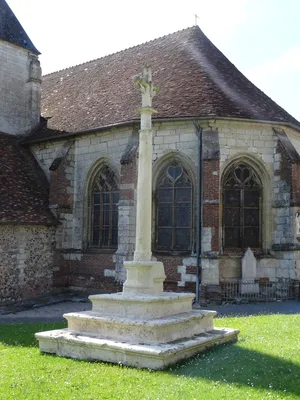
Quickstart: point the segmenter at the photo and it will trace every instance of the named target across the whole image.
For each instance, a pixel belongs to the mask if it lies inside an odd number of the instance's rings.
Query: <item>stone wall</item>
[[[0,120],[0,131],[5,133],[18,134],[28,133],[35,128],[39,124],[40,116],[40,96],[41,70],[39,64],[38,57],[22,48],[0,40],[0,91],[6,95],[0,97],[0,107],[1,111]]]
[[[135,240],[135,221],[136,177],[138,150],[136,143],[136,127],[109,130],[76,137],[74,142],[55,171],[49,170],[54,160],[61,155],[66,144],[65,140],[50,142],[33,146],[34,154],[51,182],[51,203],[55,208],[61,224],[57,231],[57,248],[62,251],[62,257],[55,275],[55,285],[81,287],[105,290],[101,280],[111,289],[113,278],[121,282],[125,281],[124,260],[132,260]],[[221,193],[222,177],[227,167],[239,160],[245,160],[254,166],[263,183],[262,226],[262,253],[267,257],[258,262],[258,274],[263,277],[267,272],[273,277],[295,276],[295,260],[299,256],[295,253],[286,255],[272,253],[274,244],[278,241],[282,244],[295,238],[294,227],[294,218],[295,208],[291,208],[289,201],[292,179],[296,180],[297,172],[286,171],[289,161],[283,157],[284,151],[278,143],[278,139],[271,126],[267,124],[226,121],[209,121],[203,122],[205,150],[203,165],[204,193],[202,250],[205,256],[202,262],[202,282],[206,285],[218,285],[219,280],[228,280],[241,277],[241,254],[223,254],[222,241],[222,197]],[[87,204],[89,179],[101,160],[106,160],[119,173],[120,191],[119,216],[119,245],[116,252],[104,253],[100,251],[92,253],[88,247],[88,215]],[[197,184],[198,139],[192,122],[179,122],[175,123],[154,123],[153,146],[153,190],[160,170],[173,158],[183,162],[191,176],[195,189]],[[167,278],[165,286],[168,290],[194,290],[196,261],[195,253],[183,255],[161,255],[154,252],[154,256],[165,263]],[[194,190],[193,205],[194,222],[193,231],[193,253],[196,249],[197,191]],[[153,233],[155,228],[154,221],[155,209],[153,209]]]
[[[135,155],[133,135],[137,133],[135,129],[113,129],[103,132],[77,137],[74,144],[55,171],[50,171],[51,166],[63,151],[66,141],[55,141],[32,146],[32,150],[40,165],[50,181],[50,198],[53,209],[60,220],[61,224],[57,229],[57,248],[63,252],[58,269],[55,273],[55,286],[76,286],[89,287],[104,290],[102,280],[107,282],[110,288],[109,282],[113,277],[122,282],[126,279],[122,261],[132,260],[135,241],[135,220],[136,178],[137,160]],[[87,189],[90,175],[101,159],[107,160],[119,173],[120,181],[119,227],[119,245],[116,253],[106,254],[99,252],[90,252],[87,246],[88,237],[87,226],[88,213],[87,206]],[[183,157],[188,159],[194,174],[196,170],[197,154],[197,140],[192,123],[178,123],[171,127],[166,124],[159,124],[156,128],[153,135],[154,151],[154,161],[175,151],[180,151]],[[177,264],[173,269],[177,272]],[[90,268],[90,261],[94,267]]]
[[[9,225],[0,225],[0,251],[1,255],[0,266],[0,304],[18,301],[37,296],[46,293],[52,289],[53,279],[53,272],[55,261],[55,229],[41,226]]]

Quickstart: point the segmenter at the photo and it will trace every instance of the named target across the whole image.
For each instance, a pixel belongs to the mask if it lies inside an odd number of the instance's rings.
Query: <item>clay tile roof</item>
[[[4,40],[8,42],[26,49],[36,54],[40,54],[40,53],[33,44],[23,28],[14,14],[8,5],[5,0],[0,0],[0,39]]]
[[[46,178],[33,156],[25,147],[19,145],[16,137],[8,134],[0,133],[0,223],[25,223],[49,225],[56,224],[57,222],[48,207],[48,183]]]
[[[48,127],[73,132],[91,129],[138,119],[137,109],[140,105],[140,94],[134,86],[134,78],[141,74],[143,66],[152,65],[153,82],[160,86],[160,93],[153,99],[153,105],[158,111],[153,118],[196,117],[224,117],[285,122],[300,125],[300,123],[279,106],[247,79],[210,41],[197,26],[195,26],[114,54],[44,76],[42,87],[42,111],[44,116],[51,117]]]

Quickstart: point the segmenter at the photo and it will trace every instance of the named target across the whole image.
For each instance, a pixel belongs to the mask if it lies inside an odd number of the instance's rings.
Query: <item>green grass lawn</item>
[[[221,327],[230,327],[240,329],[239,341],[234,344],[223,345],[163,371],[139,370],[111,364],[87,362],[61,358],[56,356],[40,354],[34,336],[34,332],[63,327],[63,324],[21,324],[0,326],[0,400],[15,399],[21,400],[66,399],[131,399],[202,399],[206,400],[215,399],[300,399],[300,315],[268,315],[215,319],[215,325]]]

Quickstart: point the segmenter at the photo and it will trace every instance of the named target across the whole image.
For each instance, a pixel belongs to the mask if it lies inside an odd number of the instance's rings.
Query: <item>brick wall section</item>
[[[219,171],[220,169],[219,164],[219,160],[204,160],[203,163],[203,175],[204,179],[203,192],[203,200],[206,201],[206,200],[210,201],[212,200],[219,201]]]
[[[91,254],[85,253],[79,261],[74,260],[70,260],[70,274],[69,285],[73,287],[89,288],[94,289],[98,289],[102,291],[115,291],[119,290],[120,286],[116,284],[113,278],[105,277],[105,269],[114,269],[113,253],[101,253],[103,254],[95,253],[96,254],[90,253]]]
[[[54,228],[50,228],[41,226],[0,226],[0,233],[1,264],[0,273],[0,304],[18,301],[37,296],[46,293],[52,289],[52,281],[55,257],[55,253]]]
[[[203,203],[204,201],[203,210],[203,227],[212,228],[211,251],[215,252],[219,250],[219,235],[220,215],[219,211],[220,193],[220,186],[219,182],[220,176],[220,171],[219,160],[203,160]]]
[[[134,158],[130,163],[122,164],[121,167],[121,172],[120,193],[120,200],[134,200],[134,193],[136,185],[137,179],[137,172],[136,157],[134,157]]]
[[[55,267],[53,273],[53,287],[56,288],[65,288],[69,287],[72,261],[64,258],[60,251],[57,251],[56,258],[56,262]]]
[[[291,185],[292,191],[291,202],[291,206],[300,206],[300,165],[294,162],[291,166]]]
[[[166,280],[173,281],[177,283],[180,279],[181,276],[178,272],[177,267],[183,264],[182,263],[183,258],[179,256],[159,255],[155,254],[155,258],[156,257],[158,261],[162,262],[164,266],[166,276],[167,276]]]
[[[280,141],[278,141],[277,144],[276,149],[276,153],[278,156],[278,160],[274,167],[274,176],[279,176],[281,181],[286,183],[289,187],[290,188],[292,173],[292,165],[287,153]],[[282,202],[281,199],[277,198],[278,201]]]
[[[211,252],[215,252],[219,251],[219,222],[220,218],[219,213],[219,204],[215,205],[211,204],[205,204],[203,207],[203,228],[208,227],[212,228],[211,239]]]
[[[101,254],[97,253],[84,253],[86,254],[73,253],[65,254],[61,254],[59,260],[59,265],[54,273],[53,280],[53,286],[57,288],[70,287],[68,286],[90,289],[100,289],[106,291],[108,291],[111,286],[117,287],[113,279],[105,277],[105,269],[114,269],[113,254],[111,253],[105,253]]]
[[[1,111],[0,120],[0,131],[5,133],[18,134],[27,133],[39,125],[40,113],[40,84],[41,72],[37,56],[22,48],[0,40],[0,92],[6,95],[0,97],[0,107]]]
[[[294,218],[292,210],[290,207],[292,196],[292,190],[291,186],[292,180],[292,164],[286,150],[280,141],[278,139],[277,143],[275,156],[273,184],[274,188],[274,196],[273,203],[275,207],[274,212],[275,217],[274,242],[275,246],[293,243],[294,239]]]
[[[56,170],[50,172],[50,189],[49,204],[54,205],[60,207],[68,208],[72,208],[73,204],[73,181],[74,161],[70,155],[66,158],[64,158],[59,166]]]
[[[183,263],[183,258],[185,257],[178,256],[166,255],[162,255],[154,254],[158,261],[162,262],[164,266],[165,271],[166,279],[164,282],[164,290],[167,291],[186,291],[186,286],[182,288],[178,287],[178,283],[181,279],[181,275],[178,271],[178,266],[182,265]]]

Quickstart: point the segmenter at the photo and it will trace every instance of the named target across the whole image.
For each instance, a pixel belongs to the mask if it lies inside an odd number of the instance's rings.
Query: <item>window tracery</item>
[[[169,251],[188,251],[191,247],[192,208],[192,183],[189,176],[183,167],[176,161],[174,161],[166,167],[165,167],[158,181],[156,188],[156,250]]]
[[[109,166],[105,165],[99,171],[94,178],[91,186],[90,199],[90,218],[91,222],[90,233],[90,247],[96,247],[104,249],[110,249],[117,248],[118,240],[118,212],[119,192],[118,181],[114,171]]]
[[[262,188],[261,181],[252,167],[243,163],[239,163],[234,165],[230,170],[224,181],[223,190],[223,214],[224,236],[224,248],[232,248],[243,249],[248,247],[255,248],[261,247],[261,204]]]

